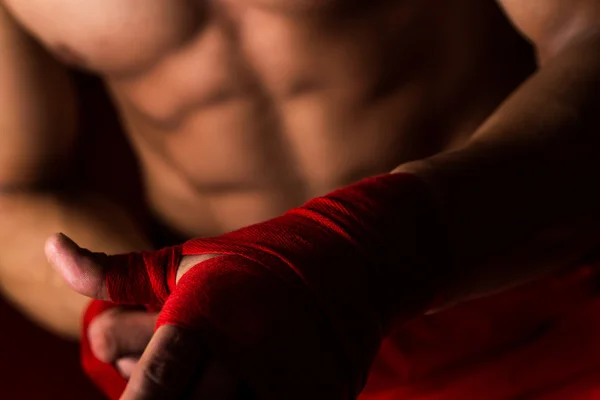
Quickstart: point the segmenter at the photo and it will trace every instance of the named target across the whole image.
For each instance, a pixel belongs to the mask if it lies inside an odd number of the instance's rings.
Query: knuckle
[[[178,329],[161,326],[150,343],[132,375],[128,388],[139,398],[145,398],[150,393],[152,398],[180,398],[191,383],[193,377],[204,361],[201,354],[195,351],[193,346],[189,346],[198,340],[191,341],[192,336],[186,334]]]
[[[167,385],[168,381],[168,372],[167,361],[162,358],[156,357],[149,362],[144,371],[144,376],[148,382],[159,387]]]
[[[176,373],[171,364],[172,360],[163,354],[159,354],[152,358],[144,367],[142,373],[144,383],[142,392],[150,391],[157,393],[163,393],[167,394],[175,389],[173,385],[176,379],[175,374]]]

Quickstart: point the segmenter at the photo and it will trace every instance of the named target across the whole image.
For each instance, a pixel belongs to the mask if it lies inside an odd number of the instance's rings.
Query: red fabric
[[[361,389],[375,353],[379,350],[361,400],[439,400],[536,398],[545,400],[596,399],[600,372],[600,300],[596,293],[600,275],[595,267],[583,268],[484,299],[471,301],[437,314],[408,319],[433,300],[424,281],[431,265],[446,257],[438,238],[428,234],[437,231],[435,220],[426,220],[424,215],[433,215],[426,194],[405,176],[370,179],[315,200],[278,218],[213,239],[194,240],[159,253],[128,256],[128,270],[112,269],[107,280],[113,301],[130,303],[137,298],[148,304],[165,301],[158,325],[167,323],[198,330],[201,339],[233,368],[262,399],[319,399],[352,398]],[[191,269],[173,290],[176,267],[182,254],[226,254]],[[427,293],[422,299],[406,307],[406,300],[416,298],[410,289]],[[387,326],[395,328],[379,349]],[[411,236],[399,235],[400,228],[411,227]],[[401,207],[413,195],[413,208]],[[122,266],[122,258],[112,258],[114,267]],[[130,293],[129,279],[136,283],[134,296]],[[423,223],[423,231],[414,230],[415,221]],[[400,241],[411,237],[419,239],[412,243]]]
[[[403,174],[389,174],[365,180],[314,200],[277,218],[212,239],[199,239],[156,253],[147,253],[109,258],[107,281],[111,301],[123,304],[139,303],[156,305],[173,289],[165,304],[157,325],[170,324],[196,329],[204,334],[203,339],[260,398],[311,398],[344,399],[356,397],[366,382],[369,368],[384,336],[395,319],[413,317],[432,303],[436,288],[432,287],[429,271],[446,259],[441,232],[428,191],[415,176]],[[189,271],[174,291],[174,278],[181,254],[224,254]]]
[[[497,295],[468,302],[437,314],[418,317],[406,324],[399,325],[384,342],[372,367],[367,385],[359,400],[461,400],[468,399],[511,400],[518,398],[537,400],[600,400],[600,298],[598,288],[600,276],[600,263],[581,267],[573,271],[543,280]]]
[[[113,307],[117,307],[112,303],[96,300],[95,299],[88,307],[84,315],[81,338],[81,361],[83,369],[98,388],[110,399],[118,399],[124,390],[126,385],[126,381],[112,365],[102,362],[93,355],[88,337],[88,331],[89,325],[94,318],[103,312]]]
[[[181,255],[181,246],[174,246],[152,252],[132,253],[107,257],[109,262],[114,268],[107,270],[107,279],[109,295],[113,302],[126,305],[143,305],[152,309],[159,310],[168,298],[170,291],[168,283],[171,279],[174,282]],[[124,269],[123,266],[130,266]]]

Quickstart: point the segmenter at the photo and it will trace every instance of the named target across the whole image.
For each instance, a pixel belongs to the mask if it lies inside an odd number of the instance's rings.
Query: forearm
[[[543,68],[512,95],[477,132],[469,143],[459,150],[402,166],[397,170],[414,172],[424,179],[438,201],[454,252],[457,285],[451,287],[456,298],[470,297],[503,288],[578,262],[600,245],[600,191],[596,189],[600,168],[600,35],[589,35],[570,46],[545,64]]]
[[[0,195],[0,288],[3,294],[20,309],[37,322],[59,334],[74,338],[78,337],[81,317],[83,309],[89,300],[69,289],[47,262],[44,252],[44,241],[53,233],[64,232],[79,240],[87,247],[110,253],[119,253],[147,248],[147,242],[134,222],[130,220],[125,212],[115,205],[92,196],[68,199],[52,194],[5,193]]]

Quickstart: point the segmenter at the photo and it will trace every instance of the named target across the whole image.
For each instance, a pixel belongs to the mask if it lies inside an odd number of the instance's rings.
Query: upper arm
[[[0,187],[0,191],[8,189],[33,187],[57,178],[65,164],[73,145],[76,128],[76,110],[73,91],[66,71],[29,36],[14,21],[0,2]]]
[[[504,9],[506,13],[516,27],[520,31],[533,42],[537,49],[541,60],[551,57],[560,51],[572,41],[576,40],[579,36],[584,35],[588,32],[600,29],[600,0],[546,0],[542,1],[520,0],[497,0]]]

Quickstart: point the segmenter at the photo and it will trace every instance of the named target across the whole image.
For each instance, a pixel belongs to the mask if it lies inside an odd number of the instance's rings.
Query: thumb
[[[119,304],[148,305],[154,307],[161,307],[169,294],[169,279],[175,275],[181,257],[178,247],[167,248],[154,252],[131,253],[109,256],[103,253],[94,253],[88,250],[81,248],[65,235],[57,234],[49,238],[46,243],[45,249],[47,257],[52,266],[59,272],[72,289],[86,296]]]
[[[105,269],[103,265],[108,257],[103,253],[93,253],[86,249],[81,248],[74,242],[64,234],[59,233],[48,238],[45,244],[45,250],[46,256],[49,262],[73,290],[85,296],[102,300],[109,301],[110,299],[106,282],[106,276]]]

